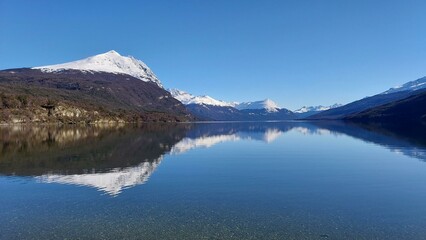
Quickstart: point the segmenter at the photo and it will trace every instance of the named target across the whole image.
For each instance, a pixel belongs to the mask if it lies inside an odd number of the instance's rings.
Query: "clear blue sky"
[[[291,1],[207,0],[192,1],[188,0],[116,1],[0,0],[0,69],[46,65],[76,60],[113,49],[124,55],[132,55],[148,64],[161,80],[166,87],[178,88],[196,94],[205,94],[228,101],[245,101],[271,98],[281,106],[293,109],[306,105],[345,103],[383,91],[388,88],[426,75],[426,1],[382,1],[362,0],[350,1],[338,0],[334,1],[300,0]]]

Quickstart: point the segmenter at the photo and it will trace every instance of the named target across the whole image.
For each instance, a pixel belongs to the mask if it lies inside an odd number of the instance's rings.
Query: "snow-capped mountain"
[[[162,85],[160,81],[151,70],[145,63],[131,56],[126,57],[121,55],[117,52],[112,50],[105,53],[97,55],[83,59],[71,62],[60,64],[36,67],[32,69],[39,69],[44,72],[55,72],[63,70],[79,70],[93,72],[105,72],[117,74],[126,74],[134,77],[146,82],[153,82],[162,88]]]
[[[169,91],[173,97],[181,102],[185,105],[194,104],[200,104],[216,106],[221,106],[226,107],[224,106],[230,107],[234,107],[234,104],[219,100],[217,100],[211,97],[206,95],[202,96],[195,96],[187,92],[176,89],[169,89]]]
[[[421,89],[426,88],[426,77],[425,77],[412,81],[408,82],[400,86],[395,87],[388,90],[382,93],[382,94],[386,94],[404,91],[415,91]]]
[[[280,109],[278,105],[273,101],[269,99],[264,99],[266,100],[250,102],[245,102],[237,104],[234,107],[238,109],[238,110],[253,109],[265,109],[269,112],[276,112]]]
[[[173,97],[183,103],[192,114],[200,120],[238,121],[244,121],[279,120],[294,119],[295,117],[292,112],[284,108],[279,108],[275,102],[269,99],[260,101],[237,103],[239,102],[227,102],[215,99],[209,96],[195,96],[187,92],[176,89],[169,89],[169,91]]]
[[[261,100],[262,101],[246,102],[241,103],[235,102],[227,102],[220,100],[218,100],[206,95],[202,96],[195,96],[191,94],[181,90],[175,89],[169,89],[169,91],[173,97],[181,102],[185,105],[194,104],[200,104],[216,106],[229,107],[233,107],[239,110],[254,109],[265,109],[269,112],[276,112],[280,109],[277,104],[273,101],[269,99]]]
[[[316,106],[303,106],[303,107],[298,109],[293,112],[298,113],[315,112],[323,111],[338,107],[343,106],[340,104],[333,104],[335,105],[328,106],[324,106],[320,105]]]
[[[165,90],[157,77],[143,62],[132,57],[125,57],[114,51],[104,53],[76,61],[60,64],[29,68],[20,68],[0,70],[0,78],[9,80],[2,82],[1,93],[15,97],[19,96],[29,100],[25,107],[15,103],[12,107],[20,110],[17,111],[0,107],[0,123],[10,123],[17,121],[24,123],[37,122],[85,122],[110,121],[115,122],[156,121],[161,119],[168,121],[186,121],[193,118],[182,103],[172,97],[170,93]],[[47,101],[56,103],[54,109],[47,109],[43,107]]]

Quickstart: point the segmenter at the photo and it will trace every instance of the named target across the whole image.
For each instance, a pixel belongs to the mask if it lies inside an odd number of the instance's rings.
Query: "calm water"
[[[338,122],[270,122],[266,123],[223,123],[146,125],[142,126],[88,127],[20,126],[0,128],[0,239],[119,239],[365,239],[426,239],[426,131],[422,128],[407,130],[387,127],[346,125]]]

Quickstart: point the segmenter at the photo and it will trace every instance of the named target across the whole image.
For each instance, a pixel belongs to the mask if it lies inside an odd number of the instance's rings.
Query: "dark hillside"
[[[22,68],[0,71],[0,122],[83,122],[87,123],[102,122],[157,121],[186,121],[191,119],[190,115],[182,104],[176,100],[165,90],[150,82],[145,82],[128,75],[102,72],[84,72],[76,70],[67,70],[49,73],[38,70]]]

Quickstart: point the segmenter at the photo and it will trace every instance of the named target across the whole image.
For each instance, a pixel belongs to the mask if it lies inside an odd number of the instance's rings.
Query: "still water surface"
[[[426,239],[426,131],[420,128],[410,131],[373,126],[358,126],[336,122],[267,122],[261,123],[149,124],[140,126],[88,127],[64,126],[17,126],[0,128],[0,239],[245,239]]]

